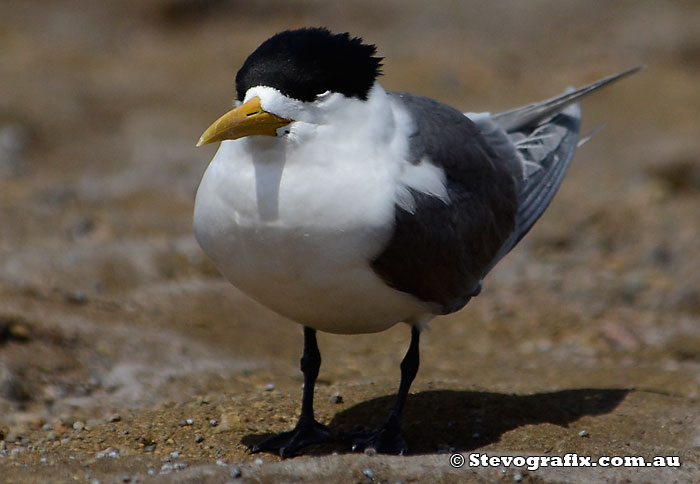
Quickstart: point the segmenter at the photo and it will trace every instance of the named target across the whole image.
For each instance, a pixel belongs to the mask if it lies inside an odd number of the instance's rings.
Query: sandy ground
[[[700,93],[700,4],[689,1],[624,1],[374,2],[169,0],[0,2],[0,435],[0,482],[406,482],[700,482]],[[488,277],[483,293],[459,313],[435,320],[422,339],[422,365],[407,404],[403,427],[412,454],[402,457],[356,455],[342,442],[311,448],[305,456],[282,461],[274,455],[249,455],[245,446],[295,423],[300,397],[301,328],[251,301],[222,279],[195,243],[190,225],[194,193],[214,147],[194,149],[200,132],[231,105],[234,73],[248,53],[273,32],[303,25],[323,25],[365,36],[386,57],[384,87],[423,93],[468,111],[500,110],[537,100],[642,62],[650,68],[584,102],[584,133],[603,123],[606,128],[581,149],[553,205],[531,233]],[[336,433],[378,424],[390,407],[410,332],[402,324],[382,334],[350,337],[319,335],[323,361],[317,392],[317,416]],[[449,453],[500,455],[679,456],[681,468],[452,468]]]

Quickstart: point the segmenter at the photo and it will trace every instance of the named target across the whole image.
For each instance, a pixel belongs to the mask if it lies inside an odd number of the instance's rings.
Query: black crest
[[[303,101],[313,101],[318,95],[328,91],[341,93],[349,97],[356,97],[364,100],[380,72],[382,58],[374,56],[376,49],[375,45],[363,44],[362,38],[352,37],[348,33],[334,34],[324,28],[304,28],[304,29],[284,31],[275,35],[261,44],[247,59],[236,75],[236,86],[238,99],[242,101],[248,89],[255,86],[262,85],[275,88],[287,96]]]

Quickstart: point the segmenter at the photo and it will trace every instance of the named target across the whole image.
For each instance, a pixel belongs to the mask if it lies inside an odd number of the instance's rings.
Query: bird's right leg
[[[410,346],[401,364],[401,379],[395,404],[386,422],[380,427],[373,430],[356,432],[349,435],[354,441],[352,451],[362,451],[370,447],[380,453],[397,454],[407,454],[408,448],[400,430],[400,420],[410,387],[417,373],[419,366],[419,349],[420,331],[417,326],[412,326]]]
[[[304,446],[330,441],[331,435],[329,429],[315,420],[313,408],[314,387],[320,369],[321,357],[316,338],[316,330],[304,326],[304,351],[301,361],[301,367],[304,377],[304,384],[301,413],[297,424],[293,430],[275,435],[257,444],[253,445],[250,449],[253,454],[262,451],[278,451],[282,458],[294,455]]]

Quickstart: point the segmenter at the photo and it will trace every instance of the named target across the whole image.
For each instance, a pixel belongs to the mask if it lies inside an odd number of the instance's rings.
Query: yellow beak
[[[223,140],[232,140],[253,135],[276,136],[276,130],[289,124],[291,120],[285,119],[263,110],[261,106],[261,101],[259,97],[253,97],[247,102],[223,115],[210,126],[202,135],[196,145],[199,146]]]

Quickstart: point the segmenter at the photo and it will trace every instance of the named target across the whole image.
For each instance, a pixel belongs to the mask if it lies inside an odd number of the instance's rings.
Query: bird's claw
[[[352,452],[361,452],[367,449],[374,449],[377,453],[405,455],[408,451],[408,447],[405,440],[397,427],[393,426],[383,426],[376,429],[366,431],[354,432],[348,435],[353,441]]]
[[[331,434],[328,427],[313,420],[309,423],[300,423],[292,430],[274,435],[256,444],[249,446],[249,450],[252,454],[264,451],[277,451],[282,459],[296,455],[302,447],[326,442],[331,439]]]

